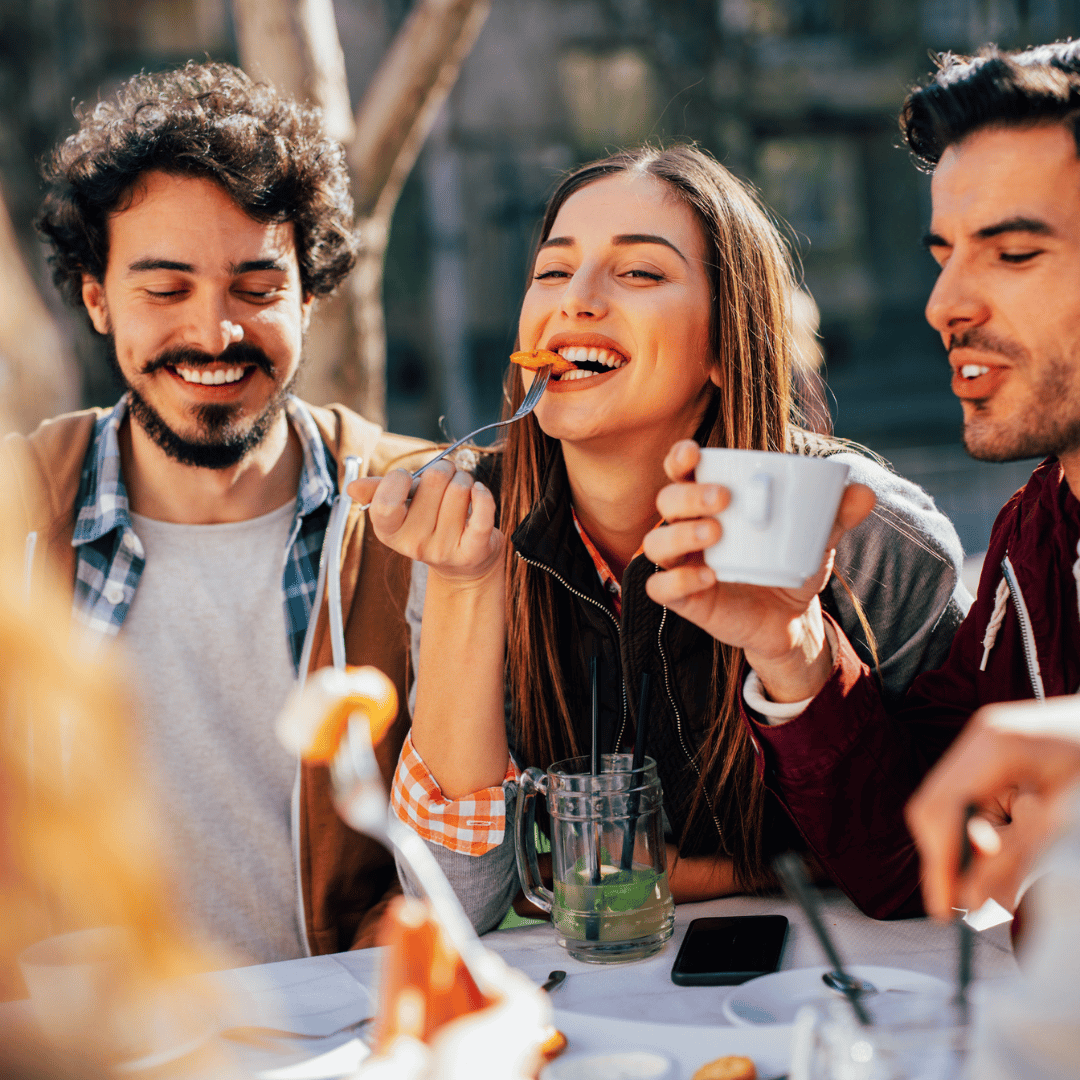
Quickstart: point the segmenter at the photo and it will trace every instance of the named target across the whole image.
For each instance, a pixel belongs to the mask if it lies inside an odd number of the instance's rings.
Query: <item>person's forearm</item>
[[[734,871],[733,862],[730,858],[722,856],[679,857],[677,848],[669,844],[667,851],[667,863],[669,887],[675,903],[699,902],[738,892]]]
[[[501,560],[484,578],[471,583],[448,582],[432,570],[428,577],[417,678],[417,694],[412,731],[413,744],[445,796],[451,800],[501,783],[507,769],[508,753],[504,722],[505,587]]]

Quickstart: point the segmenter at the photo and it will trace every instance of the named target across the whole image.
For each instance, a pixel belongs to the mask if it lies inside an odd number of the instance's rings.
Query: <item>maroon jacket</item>
[[[879,918],[921,914],[918,855],[902,818],[901,808],[977,707],[988,703],[1072,694],[1080,685],[1080,578],[1074,576],[1080,536],[1080,503],[1070,491],[1056,457],[1037,467],[1027,485],[1012,497],[995,521],[975,603],[957,632],[945,665],[917,678],[899,708],[886,710],[871,670],[859,660],[839,629],[840,647],[830,680],[802,715],[777,728],[749,720],[760,745],[766,782],[781,800],[812,851],[831,854],[826,863],[837,884],[850,894],[859,891],[863,910]],[[876,900],[866,901],[868,852],[875,852]],[[997,607],[1000,627],[988,635]]]

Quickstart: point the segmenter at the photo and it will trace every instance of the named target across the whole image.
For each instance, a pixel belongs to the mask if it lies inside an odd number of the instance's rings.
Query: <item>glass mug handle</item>
[[[525,896],[539,908],[550,914],[554,898],[552,893],[542,885],[535,845],[535,798],[538,793],[546,795],[548,781],[545,773],[534,767],[525,770],[520,777],[515,812],[515,848],[517,868]]]

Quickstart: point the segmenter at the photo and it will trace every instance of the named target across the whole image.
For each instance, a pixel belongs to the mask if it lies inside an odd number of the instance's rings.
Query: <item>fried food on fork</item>
[[[279,719],[279,736],[286,747],[309,762],[327,763],[333,760],[347,729],[349,718],[355,713],[362,713],[369,721],[372,745],[377,745],[395,719],[398,709],[397,693],[394,684],[383,672],[372,666],[346,667],[343,672],[332,668],[323,668],[311,676],[302,695],[294,695]]]
[[[557,353],[542,349],[518,351],[511,354],[510,361],[526,369],[535,371],[550,365],[553,375],[560,375],[575,368],[574,363],[566,359]]]

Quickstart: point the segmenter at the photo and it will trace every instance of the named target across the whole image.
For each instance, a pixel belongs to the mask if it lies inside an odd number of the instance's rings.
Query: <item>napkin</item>
[[[331,956],[313,957],[300,966],[287,962],[214,973],[205,976],[224,999],[222,1028],[243,1027],[262,1027],[309,1037],[324,1037],[376,1014],[373,995]]]

